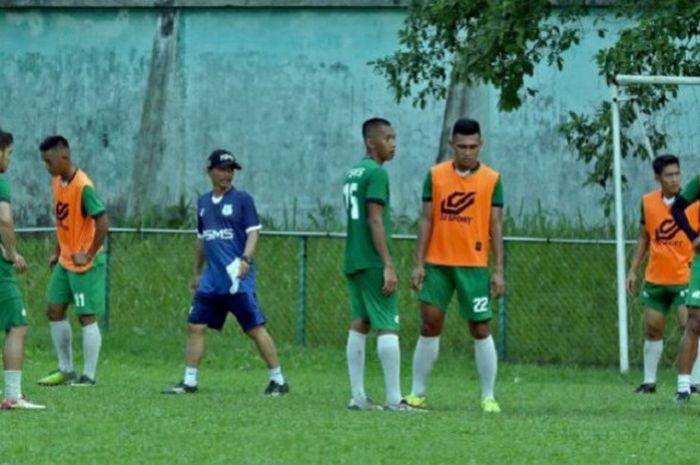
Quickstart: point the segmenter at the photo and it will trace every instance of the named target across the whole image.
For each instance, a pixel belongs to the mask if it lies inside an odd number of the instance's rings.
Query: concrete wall
[[[396,104],[384,81],[366,63],[394,51],[405,10],[385,0],[362,8],[287,7],[283,8],[135,8],[20,8],[0,9],[0,83],[2,107],[0,125],[16,133],[16,154],[9,175],[14,184],[18,222],[23,225],[50,224],[49,181],[36,148],[43,135],[62,132],[73,143],[75,160],[90,174],[114,214],[125,215],[147,204],[168,205],[209,188],[203,169],[206,153],[220,146],[236,152],[245,168],[237,177],[237,185],[253,193],[263,214],[290,226],[295,212],[298,227],[323,205],[341,206],[340,185],[344,170],[363,154],[359,127],[365,118],[379,114],[392,120],[398,131],[398,158],[389,166],[396,212],[417,215],[421,182],[437,151],[445,102],[433,102],[424,110]],[[468,97],[472,116],[482,120],[487,143],[483,159],[502,172],[511,213],[533,212],[540,203],[545,210],[567,214],[579,212],[590,222],[600,221],[599,188],[581,188],[586,168],[566,146],[556,130],[569,110],[590,108],[610,93],[593,65],[592,56],[603,42],[592,33],[577,50],[570,53],[564,74],[542,67],[530,84],[540,89],[542,94],[511,115],[496,112],[496,92],[488,88],[473,89]],[[684,155],[692,153],[699,140],[691,133],[695,119],[683,116],[698,101],[694,93],[687,93],[687,103],[662,116],[673,129],[672,149]],[[635,185],[626,196],[633,204],[640,193],[653,185],[647,169],[630,164],[624,168]],[[613,29],[621,25],[608,21]]]

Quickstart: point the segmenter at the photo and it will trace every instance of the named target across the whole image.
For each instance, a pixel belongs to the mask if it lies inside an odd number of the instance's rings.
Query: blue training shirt
[[[220,295],[229,293],[232,283],[225,268],[236,259],[242,256],[247,238],[249,232],[262,229],[260,222],[252,197],[247,192],[231,188],[219,200],[215,200],[211,191],[200,196],[197,202],[198,238],[203,241],[206,265],[200,280],[198,293]],[[255,269],[252,264],[245,278],[241,280],[237,293],[245,292],[250,293],[255,291]]]

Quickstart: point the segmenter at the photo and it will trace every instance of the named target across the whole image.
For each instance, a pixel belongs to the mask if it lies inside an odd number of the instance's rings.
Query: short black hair
[[[45,138],[40,145],[39,148],[41,152],[46,152],[56,148],[61,149],[69,149],[70,147],[67,139],[60,135],[52,135]]]
[[[658,156],[653,160],[652,165],[655,175],[661,175],[665,167],[676,164],[680,167],[680,163],[678,158],[674,155],[670,154],[663,154]]]
[[[14,141],[13,136],[11,133],[6,131],[1,128],[0,129],[0,150],[5,150],[8,146],[12,145]]]
[[[362,125],[362,135],[364,140],[367,140],[372,132],[376,129],[381,126],[387,126],[391,127],[391,123],[387,119],[378,117],[374,117],[365,121]]]
[[[452,132],[452,136],[459,134],[468,136],[476,134],[481,135],[479,123],[475,120],[467,118],[461,118],[455,122]]]

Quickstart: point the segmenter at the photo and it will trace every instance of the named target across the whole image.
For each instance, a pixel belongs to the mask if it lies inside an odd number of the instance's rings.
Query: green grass
[[[157,340],[138,356],[126,349],[141,337],[114,331],[106,335],[96,388],[41,388],[32,383],[55,364],[52,351],[31,350],[25,369],[25,390],[35,400],[48,404],[45,412],[0,412],[0,464],[99,463],[343,464],[374,463],[388,464],[507,463],[531,464],[592,463],[628,464],[653,463],[695,463],[695,447],[688,434],[697,424],[700,402],[696,399],[687,406],[675,406],[671,400],[675,385],[671,371],[662,370],[659,393],[648,397],[631,394],[641,373],[621,376],[613,369],[578,369],[504,364],[500,369],[496,392],[504,412],[489,416],[480,413],[478,402],[478,381],[471,357],[450,355],[440,357],[430,383],[431,411],[425,414],[389,412],[352,412],[345,410],[349,390],[343,351],[337,350],[303,349],[284,346],[281,351],[284,370],[293,391],[288,397],[272,399],[261,396],[267,375],[251,344],[239,334],[209,335],[209,352],[201,372],[201,391],[194,396],[163,396],[158,391],[181,377],[183,337],[174,334],[168,341]],[[380,401],[384,390],[373,349],[368,350],[367,391]],[[409,354],[404,351],[403,390],[409,389]],[[30,346],[35,347],[34,339],[47,337],[43,328],[36,328]]]

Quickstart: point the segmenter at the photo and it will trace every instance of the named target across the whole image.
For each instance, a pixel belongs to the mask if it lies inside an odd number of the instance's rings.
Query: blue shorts
[[[195,294],[188,318],[188,323],[195,324],[205,324],[210,328],[217,330],[221,330],[229,312],[234,315],[243,331],[247,332],[266,323],[266,318],[262,313],[258,305],[256,293],[244,293],[215,295],[197,293]]]

